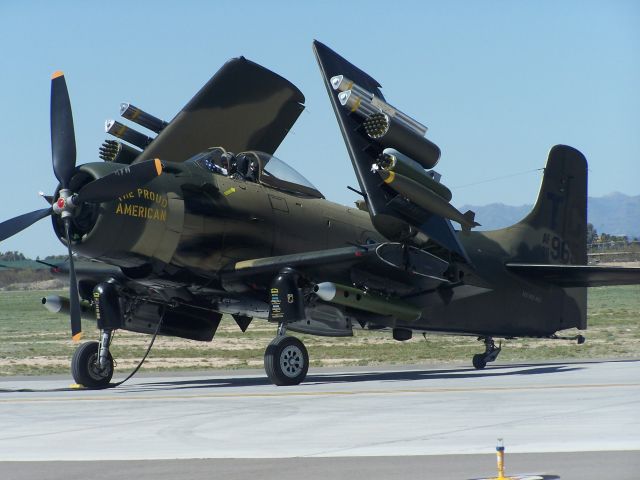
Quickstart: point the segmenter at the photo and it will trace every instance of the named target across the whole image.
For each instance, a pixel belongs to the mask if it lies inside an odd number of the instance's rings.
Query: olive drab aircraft
[[[485,350],[472,358],[478,370],[495,360],[501,349],[494,339],[521,337],[556,338],[565,329],[586,329],[586,287],[640,283],[640,269],[588,266],[586,250],[587,208],[587,161],[575,148],[559,145],[550,149],[538,199],[531,213],[514,226],[494,231],[476,231],[475,213],[458,211],[451,203],[452,194],[433,169],[440,158],[440,148],[426,137],[427,127],[387,102],[377,81],[318,41],[313,46],[322,77],[360,187],[361,198],[354,209],[328,201],[312,183],[273,154],[304,109],[304,96],[293,84],[267,69],[242,57],[228,61],[169,123],[130,104],[121,105],[121,117],[148,130],[148,135],[117,121],[108,121],[105,128],[113,137],[100,147],[101,161],[77,166],[72,112],[64,74],[53,74],[51,93],[51,137],[53,171],[59,183],[45,208],[0,223],[1,241],[45,217],[51,217],[54,233],[69,250],[70,295],[43,298],[46,307],[70,316],[73,339],[81,337],[81,317],[96,320],[100,338],[79,345],[71,361],[74,381],[92,389],[109,386],[115,366],[109,349],[116,329],[209,342],[213,339],[223,314],[230,314],[244,332],[255,319],[273,322],[275,339],[265,348],[264,363],[268,377],[275,385],[299,385],[307,374],[310,359],[303,343],[289,332],[339,337],[352,335],[354,328],[387,330],[399,342],[425,332],[477,336]],[[100,263],[75,268],[73,252]]]

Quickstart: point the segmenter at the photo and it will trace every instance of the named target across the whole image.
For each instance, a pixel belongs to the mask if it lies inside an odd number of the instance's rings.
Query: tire
[[[309,366],[309,359],[307,350],[303,343],[295,337],[279,336],[272,341],[268,346],[265,352],[264,361],[265,370],[270,381],[275,385],[279,386],[298,385],[304,380],[307,374]]]
[[[477,354],[473,356],[473,358],[472,362],[475,369],[481,370],[485,368],[487,363],[485,359],[483,354]]]
[[[107,366],[103,371],[98,368],[99,343],[94,341],[84,343],[77,348],[72,358],[71,367],[72,375],[76,383],[91,389],[98,389],[107,387],[111,380],[114,370],[114,362],[111,353],[109,353]]]

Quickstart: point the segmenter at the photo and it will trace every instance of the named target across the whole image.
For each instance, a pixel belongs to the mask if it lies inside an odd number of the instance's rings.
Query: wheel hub
[[[88,372],[91,377],[96,380],[101,380],[108,377],[110,368],[109,364],[103,369],[99,364],[99,358],[98,353],[92,355],[89,359],[88,364]]]
[[[289,378],[293,378],[299,374],[303,370],[304,360],[302,352],[297,346],[287,346],[282,352],[280,358],[281,371]]]

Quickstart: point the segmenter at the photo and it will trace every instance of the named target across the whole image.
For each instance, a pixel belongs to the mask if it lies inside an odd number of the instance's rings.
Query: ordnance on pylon
[[[356,112],[362,116],[367,117],[374,113],[383,112],[395,118],[409,128],[417,132],[419,135],[424,136],[427,131],[427,127],[391,105],[364,88],[356,84],[351,80],[343,75],[338,75],[331,78],[330,82],[334,90],[339,92],[338,96],[340,103],[351,111]]]
[[[120,114],[122,117],[134,122],[156,133],[158,133],[168,125],[169,123],[156,117],[129,103],[121,103],[120,108]]]
[[[105,123],[105,131],[112,135],[136,146],[144,150],[149,145],[153,139],[115,120],[107,120]]]
[[[384,147],[393,148],[401,152],[417,162],[426,169],[431,169],[436,165],[440,157],[440,151],[439,147],[404,124],[398,121],[397,117],[393,117],[385,113],[380,112],[369,115],[362,124],[368,137]]]
[[[99,155],[102,160],[107,161],[125,164],[130,164],[143,152],[127,144],[114,140],[105,140],[99,149]]]
[[[394,149],[388,148],[383,151],[376,162],[371,169],[375,171],[380,170],[399,174],[411,179],[432,190],[446,201],[451,202],[452,194],[449,189],[434,178],[439,178],[438,173],[431,171],[427,171],[419,164],[410,158]]]
[[[41,301],[42,305],[51,313],[57,313],[65,315],[69,315],[70,311],[70,302],[69,298],[56,295],[51,295],[42,298]],[[81,318],[88,320],[96,320],[95,310],[89,302],[82,300],[80,303]]]
[[[378,170],[378,173],[385,183],[398,193],[420,207],[427,211],[440,216],[458,222],[463,228],[464,231],[480,225],[475,220],[475,213],[470,210],[463,214],[442,197],[437,194],[432,190],[413,180],[403,175],[390,171]]]
[[[345,306],[369,312],[393,316],[402,321],[416,321],[421,315],[421,309],[417,307],[401,300],[388,298],[371,292],[360,290],[360,289],[331,282],[323,282],[314,286],[313,292],[321,299],[327,302]]]

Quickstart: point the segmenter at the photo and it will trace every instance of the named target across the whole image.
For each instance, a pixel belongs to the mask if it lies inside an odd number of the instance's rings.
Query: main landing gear
[[[480,337],[479,340],[483,340],[485,345],[485,352],[481,354],[474,355],[472,360],[473,366],[477,369],[484,369],[487,363],[495,361],[499,354],[501,350],[501,344],[496,348],[495,343],[492,337]]]
[[[104,388],[108,386],[112,378],[114,371],[114,360],[108,348],[112,337],[112,331],[103,331],[100,342],[93,341],[84,343],[77,348],[72,358],[71,368],[73,377],[76,383],[85,387],[93,389]]]
[[[98,323],[98,326],[101,330],[100,342],[93,341],[84,343],[77,348],[72,358],[71,367],[72,375],[76,383],[90,389],[108,388],[114,372],[114,361],[109,349],[113,337],[113,333],[116,329],[121,327],[122,321],[119,299],[116,287],[113,283],[104,282],[99,284],[94,288],[93,295]]]
[[[265,370],[270,381],[277,386],[298,385],[305,379],[309,366],[309,358],[307,350],[302,341],[294,337],[286,336],[286,329],[283,323],[278,327],[278,334],[274,340],[268,345],[264,355],[264,364]]]
[[[271,302],[269,316],[269,321],[278,323],[278,329],[276,338],[266,348],[264,356],[264,367],[270,381],[277,386],[298,385],[305,379],[309,366],[309,356],[306,348],[300,340],[294,337],[286,336],[286,324],[305,319],[305,306],[301,276],[294,270],[288,267],[281,270],[272,282],[270,291],[271,295]]]

